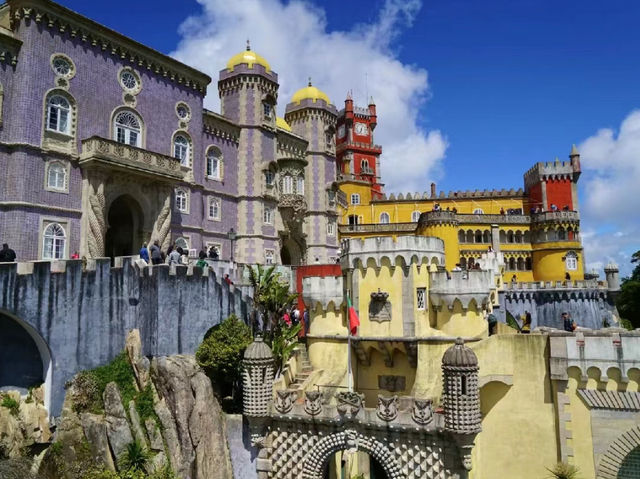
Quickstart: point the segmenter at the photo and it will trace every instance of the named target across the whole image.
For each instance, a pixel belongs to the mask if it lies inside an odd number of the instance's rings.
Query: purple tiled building
[[[97,257],[136,254],[142,244],[157,241],[165,251],[173,242],[194,254],[215,247],[222,258],[245,263],[282,263],[331,262],[338,254],[336,203],[338,199],[334,142],[337,111],[323,92],[310,85],[295,93],[282,119],[275,116],[278,93],[278,76],[264,59],[249,49],[233,57],[219,75],[218,88],[221,101],[221,114],[203,109],[203,100],[211,77],[48,0],[10,0],[0,7],[0,161],[4,174],[0,176],[0,242],[10,243],[20,261],[78,256]]]

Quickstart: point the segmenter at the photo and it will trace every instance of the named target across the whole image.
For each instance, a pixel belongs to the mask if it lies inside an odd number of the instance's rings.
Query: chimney
[[[430,186],[431,186],[431,198],[434,199],[436,198],[436,183],[432,182]]]

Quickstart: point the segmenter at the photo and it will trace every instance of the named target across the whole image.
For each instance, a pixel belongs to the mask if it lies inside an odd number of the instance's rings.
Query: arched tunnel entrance
[[[388,477],[384,469],[374,457],[363,451],[357,451],[351,452],[347,450],[342,450],[334,453],[324,465],[323,474],[323,479],[349,479],[353,478],[370,479],[387,479]]]
[[[26,395],[30,387],[45,384],[45,406],[49,410],[51,387],[51,358],[48,346],[44,340],[33,327],[12,315],[0,311],[0,358],[0,390],[17,390]]]

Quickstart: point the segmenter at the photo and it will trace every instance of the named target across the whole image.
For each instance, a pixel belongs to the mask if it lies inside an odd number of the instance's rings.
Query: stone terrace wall
[[[39,335],[49,348],[51,358],[50,377],[50,414],[59,415],[64,395],[64,384],[79,371],[107,363],[123,349],[128,331],[137,327],[141,335],[143,355],[193,354],[207,330],[232,313],[247,320],[251,301],[233,286],[228,285],[212,272],[184,266],[138,266],[129,258],[117,259],[121,267],[111,268],[109,258],[90,261],[83,272],[82,260],[72,260],[61,262],[0,263],[0,312],[16,319],[33,336]]]

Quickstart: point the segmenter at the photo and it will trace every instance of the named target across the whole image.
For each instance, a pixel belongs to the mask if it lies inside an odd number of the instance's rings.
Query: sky
[[[427,191],[432,180],[443,191],[523,187],[523,173],[538,161],[567,160],[572,143],[579,146],[583,171],[579,181],[581,225],[587,268],[600,271],[608,261],[619,263],[622,275],[630,273],[629,255],[640,248],[640,163],[640,28],[640,2],[621,0],[600,1],[498,0],[197,0],[111,1],[60,0],[65,6],[207,73],[214,79],[204,105],[218,111],[219,105],[215,82],[227,59],[243,49],[248,37],[254,50],[268,60],[280,79],[278,114],[282,115],[288,98],[311,77],[314,85],[324,90],[340,110],[349,89],[361,106],[373,95],[379,115],[375,141],[383,146],[382,173],[387,192]]]

